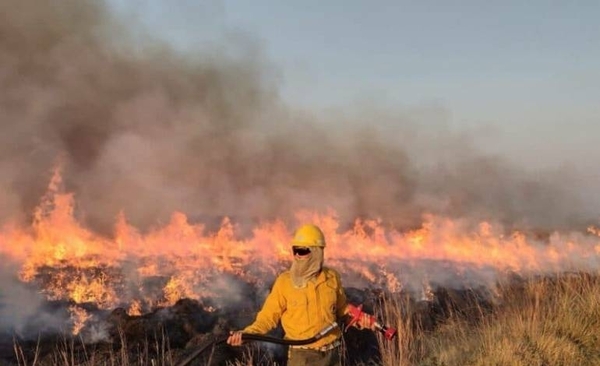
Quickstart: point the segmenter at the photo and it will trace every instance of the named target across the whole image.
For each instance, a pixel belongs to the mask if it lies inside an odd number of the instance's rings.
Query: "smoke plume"
[[[143,228],[165,222],[173,211],[185,212],[193,221],[217,222],[224,216],[251,221],[278,218],[292,220],[297,209],[335,210],[344,223],[359,217],[378,217],[399,227],[418,224],[425,213],[499,220],[510,225],[545,229],[585,224],[597,214],[597,207],[580,206],[581,198],[562,171],[533,172],[509,164],[500,157],[483,154],[474,147],[470,136],[449,129],[443,109],[428,107],[402,111],[379,111],[357,108],[331,117],[296,109],[279,100],[275,72],[270,70],[258,46],[250,44],[233,53],[215,51],[199,55],[184,55],[151,38],[135,37],[121,19],[117,19],[100,0],[35,1],[3,0],[0,5],[0,107],[3,119],[0,136],[0,219],[28,218],[45,190],[54,166],[61,160],[65,162],[64,179],[67,190],[76,193],[77,211],[86,224],[100,232],[110,233],[117,214],[122,210],[133,225]]]

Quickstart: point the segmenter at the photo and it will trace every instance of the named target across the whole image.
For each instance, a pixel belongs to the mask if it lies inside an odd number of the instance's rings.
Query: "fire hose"
[[[334,322],[322,330],[314,336],[310,338],[302,340],[291,340],[256,334],[242,333],[242,341],[258,341],[295,346],[307,345],[315,342],[320,339],[331,331],[339,326],[337,322]],[[186,366],[208,349],[222,343],[225,343],[229,337],[229,334],[218,338],[200,348],[195,350],[183,360],[175,365],[177,366]],[[395,328],[385,326],[378,322],[374,315],[366,314],[369,326],[382,333],[386,339],[391,340],[396,336],[397,332]],[[350,304],[348,306],[348,314],[350,318],[346,326],[346,330],[351,326],[357,324],[365,314],[361,305],[357,306]]]
[[[320,339],[332,330],[338,327],[338,323],[334,322],[322,330],[314,336],[310,338],[302,340],[288,340],[264,335],[243,333],[242,338],[243,341],[260,341],[285,345],[295,345],[295,346],[311,344]],[[227,342],[229,335],[226,335],[218,338],[206,345],[196,350],[175,366],[186,366],[205,351],[210,348],[219,344]]]

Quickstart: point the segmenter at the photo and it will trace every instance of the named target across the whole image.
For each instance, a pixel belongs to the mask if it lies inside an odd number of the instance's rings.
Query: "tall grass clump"
[[[400,330],[398,340],[393,344],[384,340],[380,341],[383,365],[430,366],[440,366],[541,365],[555,366],[562,365],[600,365],[600,278],[596,275],[578,273],[532,278],[499,285],[491,307],[453,313],[433,329],[427,329],[415,323],[408,310],[401,314],[399,309],[411,303],[399,304],[393,301],[383,303],[384,311],[396,324]]]

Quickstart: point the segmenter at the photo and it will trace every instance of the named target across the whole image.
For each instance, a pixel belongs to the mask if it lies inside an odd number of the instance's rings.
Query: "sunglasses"
[[[311,253],[311,249],[308,247],[302,247],[294,246],[292,247],[293,253],[294,255],[303,256],[305,256]]]

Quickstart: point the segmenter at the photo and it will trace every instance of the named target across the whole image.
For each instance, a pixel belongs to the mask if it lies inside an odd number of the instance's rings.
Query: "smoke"
[[[32,334],[38,334],[46,332],[51,332],[53,333],[64,330],[65,324],[68,324],[68,314],[59,308],[53,309],[50,307],[37,288],[23,284],[15,275],[18,271],[18,266],[14,264],[7,258],[0,255],[3,265],[0,269],[0,285],[2,289],[0,292],[0,330],[4,331],[8,329],[20,336],[28,337]]]
[[[272,71],[258,44],[249,38],[195,55],[179,54],[160,42],[133,32],[100,1],[90,0],[33,1],[5,0],[0,5],[0,107],[3,117],[0,136],[0,221],[20,215],[25,220],[42,197],[57,158],[65,161],[64,178],[66,189],[75,193],[80,217],[97,232],[110,233],[117,214],[123,211],[131,223],[141,229],[167,221],[173,211],[185,212],[191,220],[217,224],[224,215],[248,222],[278,218],[291,221],[298,209],[335,210],[346,223],[357,217],[378,217],[397,226],[416,226],[424,213],[485,219],[491,217],[510,225],[542,229],[585,224],[597,219],[598,207],[580,205],[582,198],[564,171],[541,171],[519,168],[497,156],[487,155],[476,149],[471,136],[451,130],[443,107],[427,106],[410,110],[379,110],[375,108],[357,108],[331,116],[298,110],[283,104],[277,94],[277,71]]]

